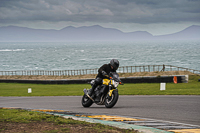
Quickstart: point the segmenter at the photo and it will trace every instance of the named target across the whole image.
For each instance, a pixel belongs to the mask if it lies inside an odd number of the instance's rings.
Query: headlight
[[[112,84],[115,88],[118,87],[119,83],[120,82],[117,82],[113,80],[112,79]]]

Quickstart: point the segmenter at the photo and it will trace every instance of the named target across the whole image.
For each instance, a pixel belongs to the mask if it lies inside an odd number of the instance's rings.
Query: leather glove
[[[102,71],[102,75],[104,76],[108,74],[104,71]]]

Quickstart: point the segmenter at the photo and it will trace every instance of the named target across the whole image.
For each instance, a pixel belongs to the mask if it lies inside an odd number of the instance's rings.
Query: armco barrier
[[[173,82],[174,76],[158,76],[160,77],[153,76],[149,76],[147,77],[135,77],[121,78],[121,80],[125,83],[169,83]],[[180,75],[176,76],[177,78],[177,83],[186,83],[188,82],[185,75]]]
[[[0,83],[24,83],[41,84],[84,84],[89,82],[93,79],[85,79],[69,80],[65,79],[61,80],[23,80],[7,79],[0,79]],[[126,78],[122,77],[121,79],[123,83],[160,83],[164,82],[165,83],[169,83],[173,82],[173,80],[174,76],[160,76],[158,77],[154,76],[151,76],[147,77],[128,77]],[[177,75],[177,83],[187,83],[188,81],[187,76],[183,75]]]

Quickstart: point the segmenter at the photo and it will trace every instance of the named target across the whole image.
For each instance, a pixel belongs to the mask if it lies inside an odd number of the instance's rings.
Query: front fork
[[[107,97],[109,100],[112,98],[112,92],[116,89],[112,89],[111,80],[109,83],[109,89]]]

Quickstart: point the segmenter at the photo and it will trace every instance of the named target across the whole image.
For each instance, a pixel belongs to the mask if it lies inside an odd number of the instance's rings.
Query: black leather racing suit
[[[103,78],[107,78],[109,77],[105,77],[105,73],[107,75],[111,72],[116,72],[116,70],[112,69],[110,64],[105,64],[101,66],[98,70],[98,75],[97,75],[93,86],[92,87],[91,91],[90,89],[90,94],[92,94],[94,90],[97,86],[102,84],[102,82]]]

